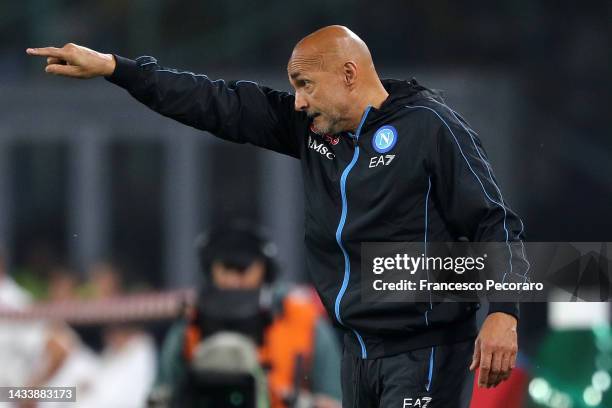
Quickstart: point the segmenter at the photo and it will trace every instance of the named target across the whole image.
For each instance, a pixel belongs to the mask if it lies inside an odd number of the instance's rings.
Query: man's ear
[[[344,81],[347,86],[352,87],[353,87],[356,81],[357,75],[357,67],[355,63],[351,61],[347,61],[343,66],[343,69]]]

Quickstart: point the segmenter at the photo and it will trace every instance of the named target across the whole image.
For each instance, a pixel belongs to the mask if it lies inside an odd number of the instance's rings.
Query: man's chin
[[[322,134],[335,134],[336,132],[335,127],[327,123],[315,123],[317,122],[313,123],[318,132]]]
[[[328,120],[322,119],[324,118],[320,115],[313,117],[312,124],[319,134],[334,134],[341,133],[343,129],[339,129],[339,123],[335,122],[331,122]]]
[[[316,131],[316,133],[321,134],[328,133],[328,130],[324,123],[320,123],[322,122],[315,120],[318,118],[315,118],[312,122],[312,126]]]

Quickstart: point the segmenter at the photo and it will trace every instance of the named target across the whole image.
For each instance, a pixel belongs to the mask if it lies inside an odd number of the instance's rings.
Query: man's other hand
[[[518,348],[517,339],[517,321],[515,317],[506,313],[496,312],[489,315],[485,320],[478,336],[476,340],[473,358],[470,370],[480,367],[478,382],[479,387],[494,387],[510,377],[511,371],[515,366]]]
[[[36,48],[29,48],[26,50],[27,54],[35,56],[47,57],[47,64],[45,70],[48,73],[76,78],[87,79],[99,76],[109,76],[114,72],[116,63],[112,54],[103,54],[93,50],[72,43],[68,43],[61,48],[52,47]]]

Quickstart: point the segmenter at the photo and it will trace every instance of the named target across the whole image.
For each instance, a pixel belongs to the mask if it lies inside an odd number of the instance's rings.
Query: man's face
[[[347,127],[349,94],[340,70],[334,70],[323,66],[322,60],[308,59],[293,55],[288,64],[288,70],[289,80],[295,91],[295,110],[305,112],[313,121],[313,125],[319,132],[334,134],[344,131]]]
[[[263,284],[265,275],[265,266],[263,262],[259,260],[256,260],[243,270],[239,270],[233,267],[229,267],[222,262],[218,261],[214,261],[211,266],[212,281],[215,287],[222,290],[253,289],[257,289]]]

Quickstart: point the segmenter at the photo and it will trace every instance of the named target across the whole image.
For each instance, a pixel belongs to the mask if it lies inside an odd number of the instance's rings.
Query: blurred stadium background
[[[27,0],[0,4],[0,241],[5,246],[10,275],[37,300],[50,300],[58,276],[71,276],[82,298],[92,291],[92,264],[109,259],[122,265],[122,280],[126,289],[156,291],[194,287],[198,273],[193,239],[216,219],[247,217],[271,228],[286,281],[307,283],[302,256],[302,186],[297,162],[252,147],[229,144],[154,114],[102,79],[84,82],[44,76],[43,61],[25,56],[26,47],[75,43],[129,57],[152,54],[164,65],[206,74],[212,78],[248,79],[288,91],[285,66],[294,43],[307,33],[327,24],[346,24],[367,42],[382,77],[415,78],[428,87],[444,90],[447,101],[466,117],[480,134],[509,203],[523,217],[529,241],[612,241],[612,136],[610,132],[611,95],[612,3],[608,1],[558,2],[509,1],[483,2],[318,1],[298,2],[271,0],[256,3],[244,1],[144,0],[116,1]],[[612,340],[609,327],[609,303],[577,306],[534,304],[523,305],[521,327],[521,367],[525,368],[524,405],[532,407],[563,407],[612,406],[609,388],[612,365]],[[159,340],[165,328],[155,326],[153,332]]]

